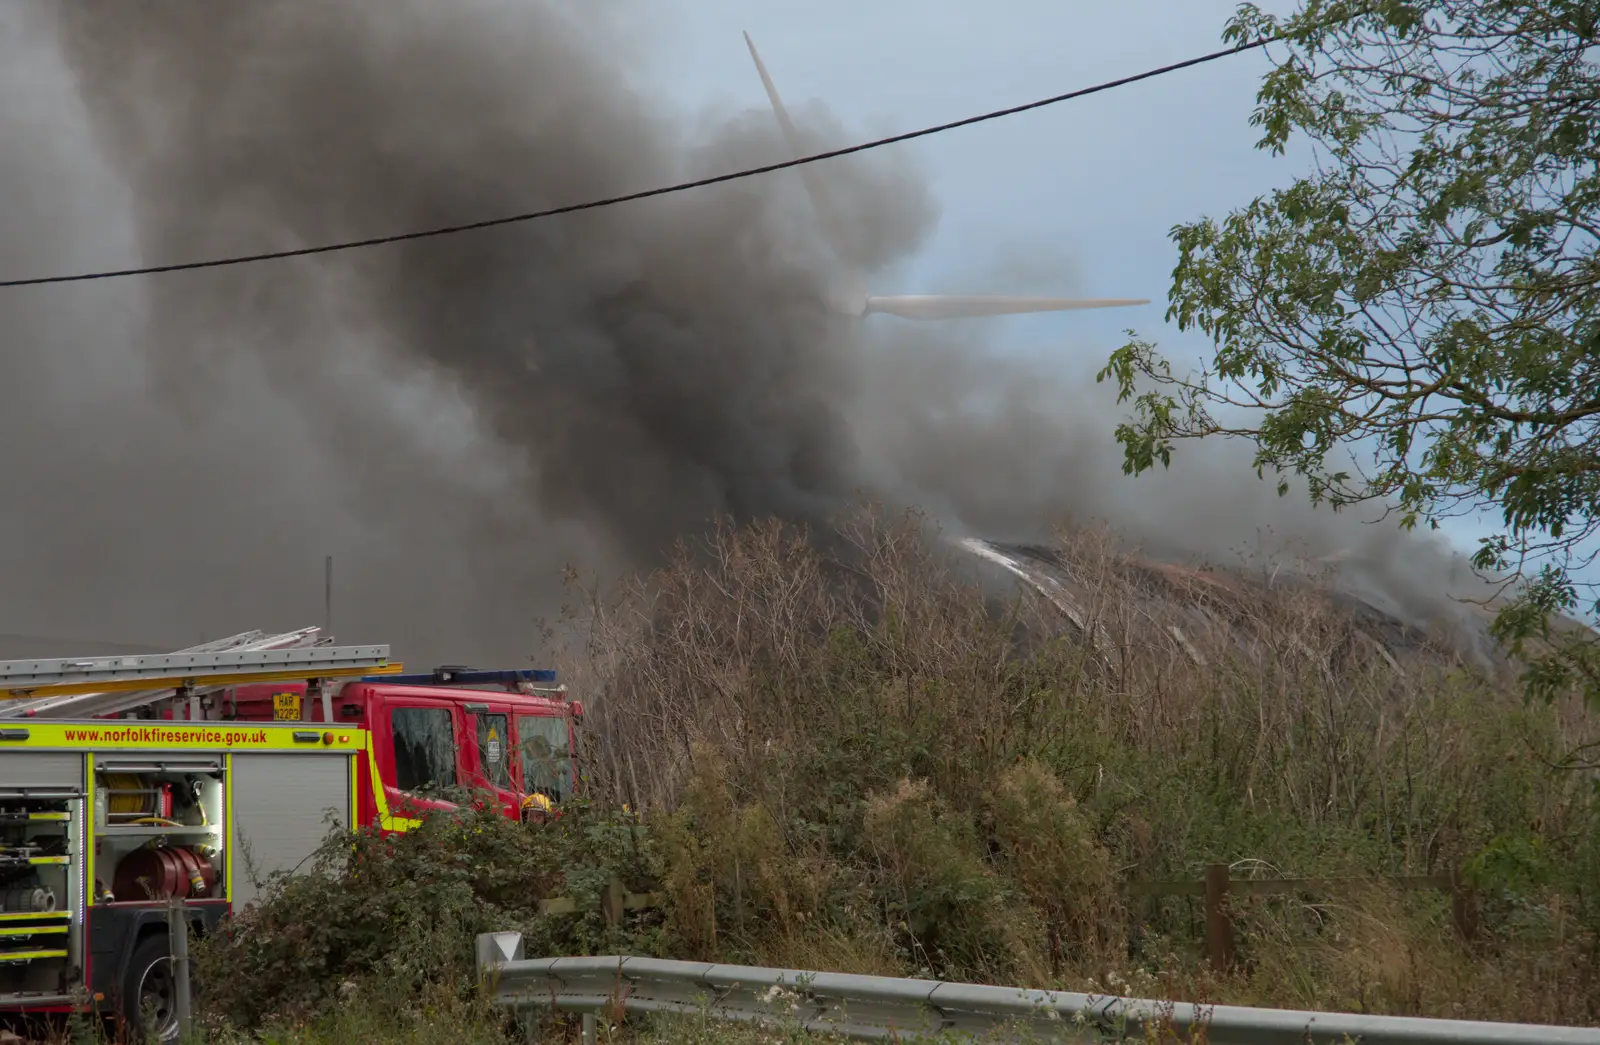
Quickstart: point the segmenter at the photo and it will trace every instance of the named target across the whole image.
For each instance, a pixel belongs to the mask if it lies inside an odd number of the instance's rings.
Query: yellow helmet
[[[522,809],[526,811],[531,808],[550,813],[554,808],[553,802],[544,794],[536,792],[526,796],[522,802]]]

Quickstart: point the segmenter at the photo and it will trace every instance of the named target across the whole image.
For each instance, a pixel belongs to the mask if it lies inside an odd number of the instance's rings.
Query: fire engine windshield
[[[517,726],[525,791],[543,793],[556,802],[563,801],[571,785],[569,722],[566,718],[555,716],[517,716]]]

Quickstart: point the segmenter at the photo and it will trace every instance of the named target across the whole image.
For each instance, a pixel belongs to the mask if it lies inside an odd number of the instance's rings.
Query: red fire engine
[[[388,647],[259,648],[269,639],[218,650],[157,656],[0,663],[0,1013],[24,1014],[92,1010],[120,1017],[133,1029],[152,1019],[159,1041],[175,1040],[179,1029],[167,931],[170,898],[180,897],[191,924],[202,933],[254,897],[267,874],[295,869],[323,841],[328,810],[342,823],[404,832],[430,810],[450,807],[439,791],[458,786],[491,793],[509,818],[538,818],[552,814],[577,785],[574,730],[583,712],[546,671],[477,671],[453,667],[410,676],[388,662]]]
[[[344,684],[337,692],[307,695],[316,686],[307,682],[242,685],[223,690],[216,698],[222,721],[294,721],[352,727],[367,732],[368,743],[358,784],[357,821],[387,830],[406,830],[427,810],[451,807],[428,793],[458,787],[493,794],[510,818],[549,814],[577,786],[576,769],[572,754],[583,705],[565,699],[563,690],[538,686],[556,681],[553,670],[487,671],[445,666],[427,674],[376,675]],[[182,720],[183,707],[163,709],[162,718]]]

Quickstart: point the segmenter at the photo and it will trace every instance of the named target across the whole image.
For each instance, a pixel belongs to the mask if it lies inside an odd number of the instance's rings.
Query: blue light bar
[[[507,685],[525,682],[532,683],[554,683],[558,675],[554,670],[536,669],[483,670],[449,667],[441,667],[432,672],[419,674],[363,676],[362,682],[408,685],[451,686]]]

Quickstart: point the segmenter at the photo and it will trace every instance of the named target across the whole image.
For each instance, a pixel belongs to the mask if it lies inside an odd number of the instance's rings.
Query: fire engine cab
[[[96,1011],[122,1020],[132,1033],[153,1021],[158,1041],[175,1041],[179,1031],[167,928],[171,898],[180,898],[191,927],[202,933],[255,897],[269,874],[295,871],[324,840],[329,821],[393,832],[413,828],[427,811],[451,807],[440,792],[461,786],[492,795],[509,818],[552,816],[577,784],[574,731],[583,711],[545,671],[479,671],[451,667],[411,676],[389,662],[387,646],[305,646],[308,628],[297,645],[252,633],[205,648],[155,656],[0,662],[0,1014]]]

